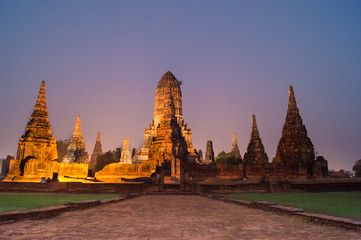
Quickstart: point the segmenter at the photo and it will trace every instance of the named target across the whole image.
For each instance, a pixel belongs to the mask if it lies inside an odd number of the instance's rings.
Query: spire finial
[[[252,118],[252,125],[251,138],[259,137],[259,133],[257,125],[255,113],[254,115],[253,113]]]
[[[288,108],[297,108],[296,100],[295,98],[294,91],[292,85],[290,85],[289,90],[289,97],[288,104]]]
[[[231,152],[233,152],[237,158],[241,158],[240,152],[237,141],[235,131],[233,134],[233,139],[232,143]]]
[[[45,85],[45,81],[42,81],[40,88],[39,93],[35,107],[35,108],[39,109],[40,108],[47,108],[46,102]]]
[[[254,113],[252,116],[252,128],[257,128],[256,117]]]
[[[101,143],[100,132],[98,132],[97,135],[96,143],[97,142]]]
[[[293,86],[291,84],[289,87],[289,96],[293,95],[294,96]]]
[[[82,135],[81,130],[81,129],[80,114],[79,116],[78,114],[76,123],[75,128],[73,134],[73,136],[80,136]]]
[[[252,118],[252,125],[251,136],[249,144],[248,143],[247,151],[244,156],[244,161],[246,164],[250,164],[255,163],[262,165],[268,163],[268,157],[266,153],[265,152],[264,147],[261,140],[257,126],[256,119],[256,117],[253,113]]]

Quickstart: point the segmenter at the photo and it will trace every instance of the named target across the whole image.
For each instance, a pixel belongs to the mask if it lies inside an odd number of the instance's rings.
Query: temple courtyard
[[[103,205],[87,209],[64,213],[53,218],[38,220],[26,220],[18,222],[0,225],[0,239],[69,239],[319,239],[360,239],[360,232],[322,225],[316,225],[299,218],[245,207],[199,196],[189,195],[145,195],[129,199],[116,203]]]

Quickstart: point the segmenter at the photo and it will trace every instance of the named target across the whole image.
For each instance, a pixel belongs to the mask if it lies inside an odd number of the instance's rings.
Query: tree
[[[355,176],[357,177],[361,177],[361,159],[357,161],[356,161],[353,167],[353,171],[355,171]]]
[[[66,155],[68,146],[69,146],[70,142],[69,140],[57,140],[56,142],[57,146],[58,158],[58,162],[62,162],[63,157]]]
[[[84,148],[76,148],[74,152],[74,162],[77,163],[83,163],[84,161],[84,156],[88,155],[87,154],[87,151],[86,153]]]
[[[227,153],[226,153],[223,151],[219,153],[216,158],[216,163],[232,165],[239,165],[242,161],[242,159],[241,158],[237,158],[233,152]]]
[[[112,153],[112,160],[116,162],[119,162],[121,157],[121,148],[116,148]]]
[[[102,170],[105,166],[112,163],[116,163],[120,161],[121,149],[122,148],[117,148],[117,149],[113,151],[109,151],[97,157],[97,160],[95,168],[95,172]]]

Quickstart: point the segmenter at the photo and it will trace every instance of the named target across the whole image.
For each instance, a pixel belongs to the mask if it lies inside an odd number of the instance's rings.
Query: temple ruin
[[[67,149],[67,154],[63,157],[63,162],[68,163],[86,163],[86,165],[89,161],[88,157],[88,153],[85,150],[85,145],[82,134],[81,128],[80,115],[78,115],[74,131],[69,145]]]
[[[243,171],[244,177],[262,176],[263,177],[266,173],[268,165],[268,157],[265,151],[258,129],[256,121],[256,117],[254,114],[252,117],[252,128],[251,132],[250,141],[247,148],[247,151],[244,156]]]
[[[118,163],[123,164],[132,164],[131,157],[131,155],[129,145],[129,141],[128,139],[124,139],[123,141],[121,155],[120,162]]]
[[[320,165],[325,165],[324,161],[320,159],[316,160],[315,158],[314,147],[309,137],[308,137],[306,128],[299,113],[299,110],[297,106],[293,88],[291,85],[289,91],[288,107],[285,122],[282,131],[282,136],[278,144],[275,160],[274,162],[281,165],[287,177],[293,177],[306,176],[311,177],[315,175],[322,176],[328,174],[325,172],[320,172]]]
[[[273,162],[270,162],[264,148],[257,125],[255,114],[252,118],[252,126],[250,140],[241,164],[231,165],[215,163],[212,141],[208,141],[203,159],[202,152],[195,149],[192,143],[192,132],[183,119],[181,84],[169,70],[161,78],[156,87],[153,119],[149,127],[145,129],[142,147],[138,151],[134,148],[131,154],[128,139],[124,139],[119,162],[109,164],[99,171],[95,172],[97,158],[103,154],[100,137],[98,133],[93,153],[89,162],[81,129],[80,116],[77,117],[75,128],[63,162],[57,162],[57,154],[56,141],[52,133],[47,111],[44,80],[42,83],[33,113],[26,127],[25,134],[19,139],[17,158],[10,160],[9,170],[5,181],[38,181],[42,178],[51,178],[55,174],[62,181],[87,181],[88,171],[99,181],[106,182],[122,182],[126,180],[140,178],[149,178],[157,169],[161,169],[168,179],[183,184],[190,180],[203,180],[209,178],[233,178],[242,179],[255,178],[261,180],[273,179],[279,181],[287,179],[316,178],[327,176],[328,168],[327,162],[322,156],[315,158],[314,147],[300,116],[292,86],[289,87],[288,107],[285,121],[282,131],[282,136],[278,144],[276,156]],[[242,160],[237,141],[236,134],[234,132],[231,153]]]
[[[96,177],[105,181],[109,181],[109,179],[114,179],[111,181],[119,181],[119,177],[129,178],[149,176],[155,171],[156,166],[161,166],[165,169],[166,175],[174,178],[180,180],[181,162],[180,156],[186,155],[189,162],[199,162],[200,158],[198,152],[193,148],[192,139],[192,132],[184,123],[182,111],[182,96],[180,87],[181,83],[176,79],[172,73],[168,71],[163,76],[158,83],[156,89],[153,120],[148,129],[145,129],[143,145],[138,152],[134,155],[130,161],[128,157],[122,158],[124,154],[128,156],[127,151],[122,154],[120,163],[129,163],[120,165],[112,164],[108,165],[102,170],[96,174]],[[124,150],[124,142],[123,144],[123,152]],[[127,149],[129,150],[129,143]]]
[[[314,147],[310,139],[307,135],[307,131],[300,115],[297,106],[293,89],[290,85],[289,90],[288,107],[285,122],[282,131],[282,136],[278,144],[276,156],[273,162],[269,164],[267,155],[265,152],[257,127],[255,115],[253,117],[251,139],[244,157],[243,170],[244,177],[253,178],[267,178],[280,180],[291,179],[301,179],[313,177],[325,177],[328,173],[327,161],[322,157],[315,159]]]
[[[17,157],[18,158],[10,160],[9,171],[5,180],[3,181],[12,181],[39,182],[43,178],[53,178],[54,172],[61,180],[65,176],[71,176],[66,180],[71,181],[71,177],[79,177],[84,178],[87,176],[88,164],[82,164],[60,163],[57,162],[58,155],[57,152],[56,141],[52,133],[47,110],[45,88],[45,82],[42,81],[38,97],[33,112],[25,130],[25,134],[20,138],[18,146]]]
[[[213,147],[213,142],[210,140],[208,140],[206,144],[206,149],[204,162],[208,164],[210,163],[214,163],[215,161]]]
[[[56,140],[52,134],[51,126],[49,120],[47,109],[45,89],[45,81],[42,81],[37,100],[32,114],[30,120],[27,124],[24,135],[20,139],[18,144],[17,155],[17,159],[22,162],[23,166],[29,159],[35,158],[41,161],[52,161],[57,159],[58,157],[56,145]]]
[[[89,170],[93,171],[91,172],[94,173],[95,173],[95,169],[97,162],[97,158],[103,154],[101,142],[100,134],[98,131],[96,141],[93,152],[91,156],[91,159],[89,163]]]
[[[182,96],[180,86],[181,84],[170,71],[167,71],[160,80],[157,85],[155,97],[154,112],[153,120],[149,127],[150,128],[145,129],[144,138],[143,144],[140,150],[135,156],[132,162],[139,162],[143,161],[148,160],[149,152],[149,148],[152,142],[157,136],[158,127],[161,123],[161,119],[166,115],[169,114],[170,109],[170,101],[174,108],[174,113],[172,113],[176,119],[177,123],[181,128],[181,134],[185,140],[187,144],[187,148],[190,155],[189,157],[198,158],[198,153],[196,153],[192,143],[192,134],[191,129],[187,127],[187,124],[184,124],[183,116],[182,103]]]
[[[233,133],[233,137],[231,151],[235,156],[237,158],[242,158],[240,152],[238,145],[236,136],[235,132]]]

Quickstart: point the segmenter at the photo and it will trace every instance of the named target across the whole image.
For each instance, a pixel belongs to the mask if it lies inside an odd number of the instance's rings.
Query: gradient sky
[[[212,139],[216,154],[223,150],[230,151],[233,131],[237,134],[240,151],[245,153],[250,137],[252,114],[256,114],[260,134],[270,159],[274,158],[286,114],[289,85],[293,85],[300,113],[318,155],[323,155],[329,162],[329,169],[351,169],[355,161],[361,158],[361,1],[209,1],[4,1],[0,1],[0,82],[1,86],[0,103],[1,122],[0,127],[0,159],[9,154],[16,155],[17,143],[24,131],[34,106],[42,79],[46,81],[46,90],[49,116],[55,139],[71,138],[77,115],[81,115],[83,134],[88,153],[92,154],[98,130],[101,134],[103,150],[112,150],[121,145],[124,138],[128,138],[132,147],[138,148],[142,145],[144,129],[152,122],[156,84],[168,69],[183,83],[182,87],[184,119],[192,130],[194,147],[205,151],[206,141]]]

